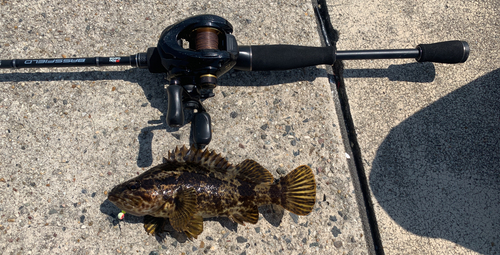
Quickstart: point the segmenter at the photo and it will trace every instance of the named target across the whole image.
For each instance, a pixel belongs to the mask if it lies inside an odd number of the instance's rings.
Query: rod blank
[[[370,59],[384,59],[407,58],[418,58],[420,55],[420,51],[417,49],[391,49],[387,50],[362,50],[340,51],[336,51],[336,60],[349,60]]]
[[[0,68],[12,68],[16,69],[21,68],[35,68],[58,67],[85,67],[92,66],[96,67],[103,66],[110,66],[129,65],[133,67],[147,68],[146,53],[140,53],[135,55],[118,57],[103,57],[81,58],[59,58],[37,59],[22,59],[4,60],[0,60]]]

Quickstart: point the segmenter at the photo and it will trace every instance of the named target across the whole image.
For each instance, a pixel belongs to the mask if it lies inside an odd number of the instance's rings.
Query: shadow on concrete
[[[239,87],[244,86],[255,87],[270,86],[282,84],[291,83],[302,81],[307,81],[311,82],[320,77],[327,77],[328,75],[325,69],[313,67],[304,67],[306,68],[301,68],[283,71],[253,71],[251,72],[235,70],[234,69],[225,74],[218,80],[219,86],[232,86]]]
[[[428,83],[434,81],[435,77],[435,68],[433,63],[429,62],[418,63],[417,61],[413,63],[404,64],[398,65],[391,65],[386,69],[344,69],[344,78],[364,78],[387,77],[391,81],[400,81],[415,82]]]
[[[118,220],[117,215],[122,211],[107,199],[100,205],[100,211],[104,214],[108,215],[107,219],[110,223],[110,227],[118,225],[121,230],[120,222],[125,222],[135,224],[139,224],[144,225],[144,217],[142,216],[140,217],[128,214],[125,214],[124,220]],[[163,232],[155,236],[158,242],[163,243],[168,235],[173,238],[178,242],[183,243],[187,241],[187,236],[183,233],[177,231],[172,227],[167,219],[164,227]],[[220,223],[223,227],[233,232],[237,232],[237,223],[231,222],[228,218],[222,217],[218,217],[214,218],[208,218],[203,221],[216,221]],[[144,229],[144,233],[137,233],[147,235],[147,233]]]
[[[100,205],[100,212],[107,215],[110,228],[118,225],[121,228],[120,222],[125,222],[135,224],[144,224],[144,217],[140,217],[126,214],[124,220],[120,220],[116,217],[122,211],[107,199]],[[279,206],[259,206],[259,211],[269,223],[276,227],[280,226],[285,211]],[[167,219],[166,223],[163,229],[164,232],[159,234],[155,237],[159,243],[164,243],[168,235],[180,243],[184,243],[188,240],[186,235],[184,233],[178,232],[172,227]],[[204,219],[204,222],[211,221],[217,222],[223,227],[229,230],[229,231],[237,233],[238,225],[237,223],[233,222],[227,217],[216,217]],[[148,234],[147,233],[144,229],[144,234]]]
[[[500,85],[500,68],[458,89],[418,112],[392,129],[378,150],[372,166],[369,181],[372,190],[379,204],[397,224],[417,235],[435,238],[442,238],[483,254],[500,254]]]
[[[148,121],[149,126],[142,129],[138,135],[138,139],[140,147],[138,152],[137,163],[138,167],[147,167],[151,165],[153,161],[152,151],[153,131],[158,130],[164,130],[172,134],[175,138],[179,139],[178,135],[173,133],[179,130],[168,126],[165,118],[167,107],[167,96],[163,86],[166,82],[163,74],[152,74],[147,71],[136,68],[123,71],[94,71],[72,72],[51,72],[15,73],[4,73],[0,74],[0,82],[46,81],[56,81],[60,80],[81,81],[110,80],[123,80],[138,84],[143,89],[144,95],[148,100],[151,107],[158,109],[164,115],[158,120],[154,120]]]
[[[142,129],[138,135],[139,147],[137,162],[137,167],[148,167],[152,165],[153,161],[152,145],[154,137],[154,131],[164,130],[180,141],[180,135],[175,133],[180,129],[168,126],[166,122],[167,105],[167,95],[164,88],[166,81],[163,74],[153,74],[139,68],[133,68],[123,71],[94,71],[72,72],[38,72],[28,73],[20,72],[0,74],[0,82],[46,81],[69,80],[89,81],[102,80],[123,80],[138,84],[142,89],[151,106],[163,113],[159,120],[152,120],[148,121],[149,126]],[[314,67],[307,67],[285,71],[269,71],[249,72],[233,70],[219,78],[219,86],[270,86],[301,81],[311,82],[320,77],[329,77],[325,69]],[[388,77],[392,80],[404,80],[419,82],[429,82],[434,79],[435,73],[433,63],[413,63],[402,65],[392,65],[387,69],[347,69],[345,77]],[[193,115],[191,110],[185,110],[185,123],[189,125]],[[413,76],[412,80],[407,78]]]
[[[165,130],[178,140],[180,140],[180,134],[174,133],[180,129],[168,126],[166,122],[167,105],[167,95],[164,87],[167,82],[164,78],[164,74],[154,74],[150,73],[146,70],[135,68],[122,71],[94,71],[72,72],[43,72],[35,71],[31,73],[20,72],[6,73],[0,73],[0,82],[52,81],[64,80],[77,81],[116,80],[123,80],[138,84],[143,89],[144,95],[148,100],[151,107],[155,108],[160,111],[162,115],[159,120],[152,120],[148,121],[149,126],[142,129],[138,135],[139,147],[137,162],[137,167],[148,167],[152,165],[153,161],[152,145],[154,137],[154,131],[161,130]],[[247,72],[232,70],[219,79],[219,85],[226,86],[270,86],[285,83],[301,81],[312,81],[317,77],[322,76],[326,77],[326,70],[314,67],[309,67],[290,71],[260,72]],[[188,126],[193,116],[192,110],[184,110],[185,118],[185,122]],[[193,144],[191,138],[189,143]]]
[[[285,211],[283,207],[276,205],[273,204],[269,205],[259,206],[259,212],[272,226],[277,227],[281,224],[284,214]]]

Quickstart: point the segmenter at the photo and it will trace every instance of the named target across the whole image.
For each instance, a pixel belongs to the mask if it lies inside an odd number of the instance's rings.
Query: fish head
[[[163,197],[160,193],[153,180],[146,181],[137,179],[133,179],[116,186],[115,186],[109,194],[108,199],[120,209],[135,216],[139,216],[150,215],[164,205]]]

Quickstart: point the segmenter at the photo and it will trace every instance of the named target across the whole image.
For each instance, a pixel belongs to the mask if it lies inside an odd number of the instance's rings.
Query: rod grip
[[[335,47],[312,47],[288,45],[260,45],[258,46],[251,46],[251,62],[252,70],[257,71],[284,70],[299,68],[324,64],[333,64],[335,61]]]
[[[416,47],[420,52],[420,56],[416,60],[419,62],[427,62],[450,63],[461,63],[465,62],[468,58],[470,50],[468,43],[464,41],[457,41],[451,41],[441,42],[430,44],[421,44]]]

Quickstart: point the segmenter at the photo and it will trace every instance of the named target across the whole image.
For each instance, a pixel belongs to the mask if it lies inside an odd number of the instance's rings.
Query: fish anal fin
[[[188,239],[192,240],[193,238],[196,239],[200,233],[201,234],[203,231],[203,219],[201,215],[202,214],[194,214],[189,221],[187,228],[184,232],[186,235]]]
[[[153,235],[159,234],[165,231],[162,229],[164,228],[166,221],[166,219],[165,218],[161,218],[155,217],[148,215],[147,214],[144,218],[144,228],[147,233]]]
[[[178,231],[182,231],[186,230],[190,220],[196,212],[197,200],[196,196],[196,192],[194,188],[187,189],[182,189],[177,192],[174,197],[175,208],[171,218],[170,217],[170,222],[173,228]]]
[[[259,216],[258,207],[256,206],[251,206],[253,207],[244,208],[240,208],[239,210],[232,212],[229,216],[229,217],[232,221],[242,225],[246,225],[243,223],[246,222],[253,224],[257,224]]]
[[[250,159],[247,159],[242,162],[236,166],[237,172],[237,179],[243,181],[257,184],[264,183],[272,183],[274,179],[273,175],[265,168],[255,161]]]

